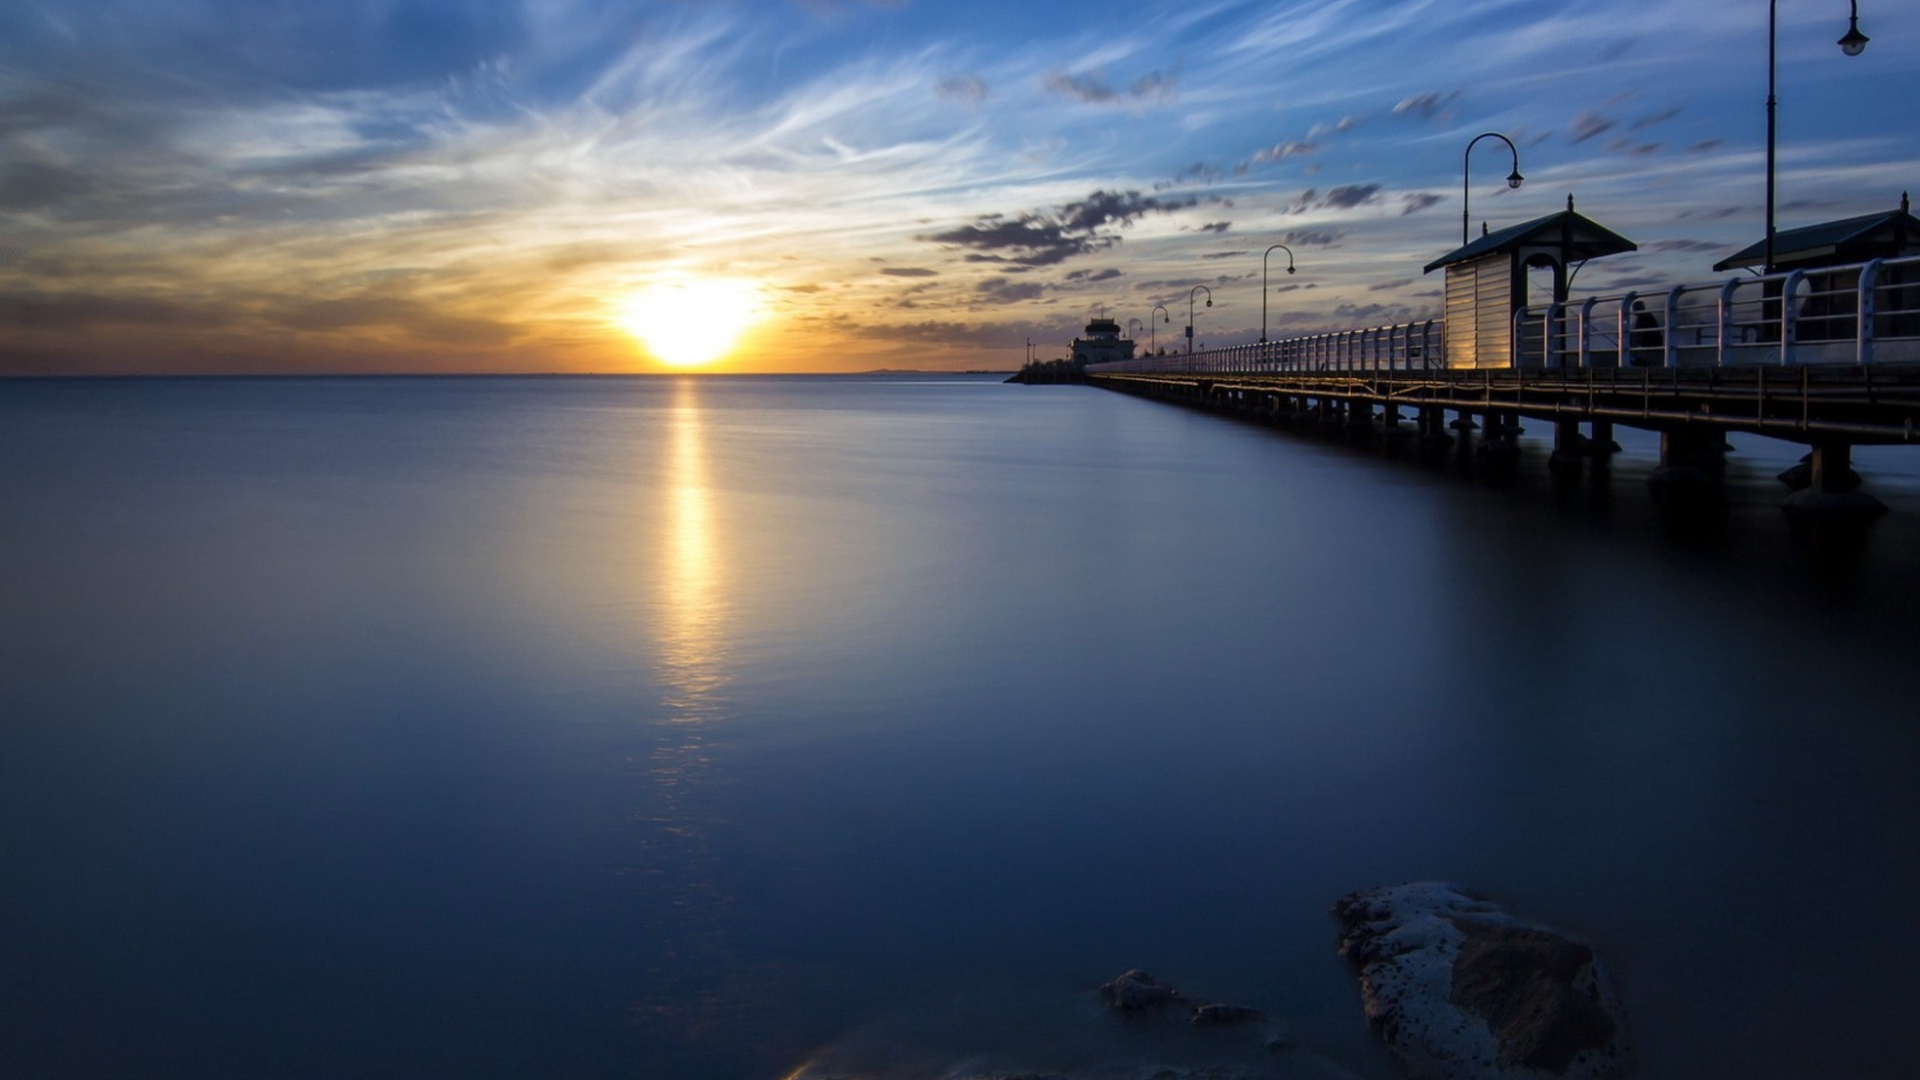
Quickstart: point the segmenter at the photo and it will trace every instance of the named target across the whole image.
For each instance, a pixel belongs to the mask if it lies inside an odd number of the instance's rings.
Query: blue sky
[[[1560,209],[1571,192],[1582,211],[1640,243],[1642,253],[1594,262],[1575,280],[1576,293],[1709,278],[1711,263],[1761,234],[1767,5],[1661,0],[1121,4],[804,0],[611,4],[592,0],[338,0],[329,4],[226,0],[12,0],[0,26],[0,371],[370,371],[645,370],[651,361],[616,319],[624,299],[656,282],[718,277],[756,282],[764,298],[732,370],[853,370],[883,366],[1000,367],[1019,362],[1029,336],[1055,354],[1093,311],[1144,321],[1157,303],[1179,311],[1160,337],[1178,333],[1193,284],[1214,290],[1197,335],[1215,345],[1259,334],[1262,250],[1288,243],[1300,273],[1272,277],[1269,335],[1389,322],[1434,313],[1440,282],[1419,267],[1459,243],[1462,149],[1482,130],[1513,137],[1527,184],[1508,192],[1505,148],[1487,139],[1474,151],[1471,214],[1496,228]],[[1863,2],[1866,54],[1844,58],[1845,3],[1785,0],[1780,9],[1780,225],[1890,209],[1920,181],[1920,116],[1913,107],[1920,5]]]

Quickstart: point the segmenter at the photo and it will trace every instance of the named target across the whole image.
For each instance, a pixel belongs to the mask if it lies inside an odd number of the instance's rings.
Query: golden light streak
[[[727,613],[719,539],[708,472],[705,422],[695,379],[680,380],[670,414],[666,522],[662,554],[660,643],[673,718],[685,721],[708,720],[715,714],[727,677]]]

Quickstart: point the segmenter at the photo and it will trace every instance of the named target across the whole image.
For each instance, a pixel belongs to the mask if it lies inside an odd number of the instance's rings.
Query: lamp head
[[[1524,178],[1516,168],[1507,178],[1507,183],[1510,189],[1516,189],[1522,185]]]
[[[1287,274],[1293,274],[1296,272],[1296,268],[1292,265],[1287,266]]]
[[[1205,306],[1210,308],[1213,305],[1210,297],[1206,302]]]
[[[1850,17],[1849,32],[1836,42],[1846,56],[1859,56],[1864,50],[1870,39],[1859,31],[1857,25],[1857,17]]]

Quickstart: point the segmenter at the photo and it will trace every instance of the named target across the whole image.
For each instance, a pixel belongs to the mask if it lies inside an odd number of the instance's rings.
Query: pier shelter
[[[1072,360],[1077,365],[1133,359],[1135,342],[1121,336],[1121,330],[1116,320],[1097,316],[1087,324],[1083,332],[1085,336],[1072,340]]]
[[[1424,266],[1424,273],[1445,267],[1445,352],[1448,368],[1505,368],[1513,366],[1513,315],[1528,305],[1526,271],[1534,266],[1552,268],[1555,301],[1565,301],[1571,266],[1592,258],[1636,250],[1638,245],[1575,211],[1571,195],[1566,210],[1486,234]]]
[[[1878,288],[1879,310],[1867,313],[1874,319],[1873,334],[1881,339],[1920,335],[1920,264],[1880,269],[1874,261],[1920,255],[1920,219],[1911,214],[1909,197],[1903,193],[1899,209],[1774,232],[1774,272],[1789,274],[1791,293],[1800,303],[1792,313],[1798,324],[1798,340],[1810,342],[1852,340],[1856,334],[1862,273],[1877,275],[1866,284],[1869,294]],[[1764,238],[1713,265],[1715,271],[1764,268],[1767,246]],[[1769,337],[1778,340],[1771,324],[1779,319],[1782,283],[1769,281],[1766,292]]]

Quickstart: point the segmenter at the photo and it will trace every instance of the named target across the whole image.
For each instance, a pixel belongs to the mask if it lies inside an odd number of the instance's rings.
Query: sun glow
[[[760,318],[761,298],[759,287],[751,282],[732,279],[691,279],[651,286],[627,299],[619,308],[614,320],[662,363],[675,367],[703,365],[720,359],[735,347],[743,333]]]

